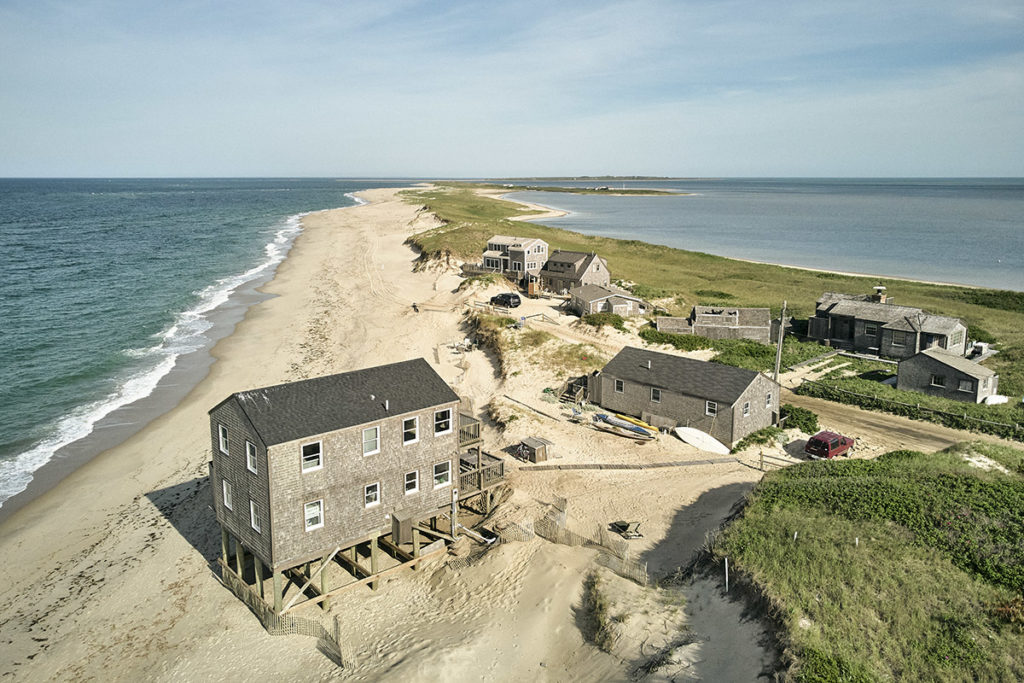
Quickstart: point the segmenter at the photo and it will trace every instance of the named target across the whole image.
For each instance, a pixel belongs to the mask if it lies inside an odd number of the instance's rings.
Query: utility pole
[[[785,320],[787,305],[787,301],[784,300],[782,311],[780,315],[780,320],[777,351],[776,356],[774,376],[774,381],[778,384],[781,361],[783,343],[785,332]]]

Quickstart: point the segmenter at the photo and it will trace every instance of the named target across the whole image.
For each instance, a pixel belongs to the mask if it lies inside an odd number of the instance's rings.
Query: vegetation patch
[[[735,444],[730,453],[738,453],[753,445],[766,445],[776,443],[784,433],[783,429],[773,426],[767,426],[748,435]]]
[[[594,347],[588,344],[560,344],[545,350],[545,359],[549,366],[553,368],[557,377],[564,377],[568,375],[579,375],[586,374],[604,367],[609,359]]]
[[[751,340],[737,339],[711,339],[697,335],[676,334],[658,331],[655,326],[649,325],[640,329],[638,333],[640,337],[649,343],[668,344],[681,351],[691,351],[703,349],[713,349],[718,353],[713,360],[720,363],[757,371],[770,371],[774,369],[777,344],[767,345]],[[787,367],[821,355],[822,351],[821,345],[811,342],[801,342],[793,338],[786,338],[783,343],[782,366]]]
[[[767,474],[751,495],[743,514],[714,539],[712,553],[720,561],[725,556],[768,600],[794,658],[791,675],[799,681],[879,680],[1020,680],[1024,675],[1024,633],[1017,625],[1020,592],[1024,587],[1024,555],[1019,550],[1024,534],[1024,478],[982,471],[965,464],[957,448],[932,455],[900,450],[873,460],[823,461],[800,464]]]
[[[601,592],[600,579],[596,572],[591,571],[586,577],[583,584],[583,610],[584,636],[604,652],[610,652],[614,641],[614,634],[609,611],[609,603],[607,597]]]
[[[736,296],[727,292],[709,289],[699,289],[694,291],[694,294],[699,297],[701,301],[709,301],[713,302],[724,301],[731,301],[736,299]]]
[[[484,273],[486,274],[477,275],[466,278],[458,286],[457,291],[464,291],[472,289],[485,288],[495,285],[505,284],[509,281],[503,276],[496,273]]]
[[[806,434],[816,434],[819,430],[818,416],[812,411],[805,408],[788,404],[783,404],[780,409],[780,417],[784,419],[786,428],[795,428]]]
[[[467,314],[466,322],[475,335],[479,344],[491,350],[498,358],[502,376],[507,376],[510,359],[509,355],[516,345],[509,332],[509,327],[517,323],[512,318],[475,311]]]
[[[618,314],[606,312],[599,313],[585,314],[580,319],[585,323],[599,329],[607,325],[624,332],[628,332],[626,327],[624,318]]]

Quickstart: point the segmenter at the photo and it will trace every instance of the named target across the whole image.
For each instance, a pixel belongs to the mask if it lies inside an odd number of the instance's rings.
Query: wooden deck
[[[459,500],[491,488],[503,482],[505,478],[504,467],[504,462],[501,458],[485,453],[481,453],[479,467],[476,454],[464,454],[460,456],[459,469]]]

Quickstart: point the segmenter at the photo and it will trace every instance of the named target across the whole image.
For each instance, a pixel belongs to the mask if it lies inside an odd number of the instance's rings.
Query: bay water
[[[729,257],[818,269],[927,280],[1024,291],[1024,179],[719,179],[613,181],[597,179],[577,181],[515,181],[534,186],[550,185],[587,187],[648,188],[678,192],[678,196],[633,196],[581,195],[545,192],[517,192],[509,197],[569,211],[566,217],[539,220],[545,224],[589,234],[637,240]]]

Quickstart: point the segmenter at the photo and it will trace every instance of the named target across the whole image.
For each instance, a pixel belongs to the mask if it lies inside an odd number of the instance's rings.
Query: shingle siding
[[[271,564],[271,537],[273,525],[270,513],[269,472],[266,448],[241,409],[232,400],[221,404],[212,412],[210,421],[212,456],[212,477],[211,488],[214,499],[214,509],[218,522],[266,564]],[[257,452],[257,473],[253,474],[247,467],[245,444],[247,440],[255,444]],[[256,503],[261,513],[261,529],[258,534],[250,525],[250,499]],[[228,428],[229,453],[225,455],[220,451],[218,428],[222,424]],[[231,510],[224,508],[222,479],[229,481],[232,488],[233,505]]]
[[[981,402],[986,396],[998,394],[998,376],[978,377],[958,370],[923,353],[899,362],[897,380],[897,389],[910,391],[962,401],[973,402]],[[971,382],[971,391],[959,391],[960,380]],[[932,381],[933,375],[943,377],[945,386],[933,386]]]
[[[273,466],[274,564],[279,567],[288,567],[326,554],[338,546],[343,547],[369,535],[390,530],[389,514],[400,511],[419,518],[450,502],[452,486],[458,483],[458,403],[453,403],[273,446],[270,451]],[[301,445],[321,440],[322,469],[302,472]],[[324,500],[324,527],[306,532],[305,527],[304,503]],[[380,452],[366,457],[362,452],[362,430],[373,426],[380,426]],[[409,445],[402,444],[402,420],[412,416],[419,416],[419,441]],[[449,434],[433,436],[435,411],[451,409],[453,429]],[[444,461],[451,462],[450,484],[440,489],[433,489],[433,465]],[[369,508],[364,507],[364,487],[375,482],[380,484],[380,504]],[[405,473],[419,471],[419,492],[406,496],[404,491]]]

